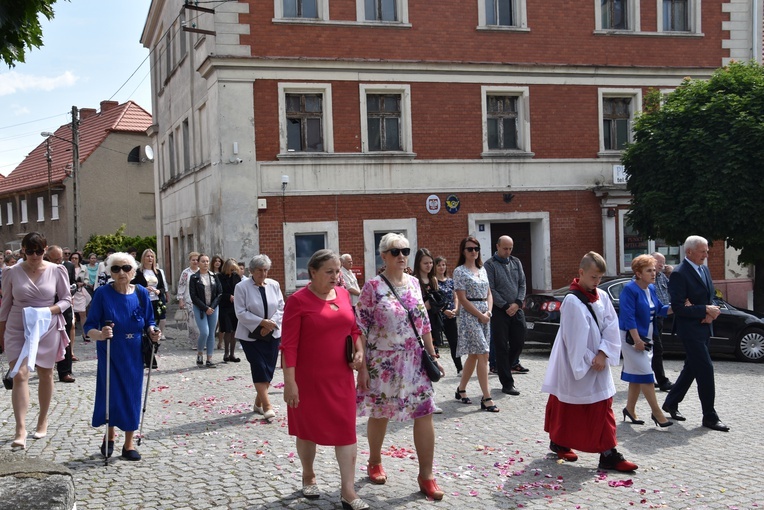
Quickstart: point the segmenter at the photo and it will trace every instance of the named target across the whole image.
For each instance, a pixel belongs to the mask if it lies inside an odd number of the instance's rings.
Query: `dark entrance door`
[[[510,236],[514,240],[514,245],[512,255],[520,259],[526,278],[526,293],[531,294],[534,288],[532,280],[531,231],[529,222],[517,222],[515,223],[491,223],[491,253],[495,253],[495,248],[498,238],[504,235]]]

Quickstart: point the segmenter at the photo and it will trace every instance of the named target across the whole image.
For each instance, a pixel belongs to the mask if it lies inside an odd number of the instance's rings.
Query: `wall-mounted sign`
[[[441,207],[441,202],[438,196],[433,194],[427,197],[426,201],[426,205],[427,211],[431,214],[435,215],[440,211]]]
[[[458,212],[460,208],[460,202],[459,198],[455,195],[450,195],[446,198],[445,205],[446,209],[450,214],[454,214]]]
[[[625,165],[613,165],[613,184],[627,184],[627,177],[625,171]]]

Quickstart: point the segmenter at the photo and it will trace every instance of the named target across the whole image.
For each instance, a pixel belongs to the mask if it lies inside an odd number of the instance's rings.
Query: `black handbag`
[[[430,353],[425,348],[421,337],[414,323],[411,311],[407,308],[405,306],[392,285],[383,274],[379,274],[391,290],[393,294],[407,313],[408,319],[415,333],[417,339],[422,350],[422,367],[429,379],[433,382],[439,381],[443,374],[441,372]]]
[[[248,334],[248,338],[255,340],[262,341],[270,341],[274,340],[273,331],[270,331],[267,335],[263,335],[259,332],[263,329],[261,326],[257,326],[253,331]]]

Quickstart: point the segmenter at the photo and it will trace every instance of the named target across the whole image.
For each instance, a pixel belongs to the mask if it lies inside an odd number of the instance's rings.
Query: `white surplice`
[[[551,352],[547,369],[541,391],[554,395],[562,402],[572,404],[591,404],[612,397],[616,391],[609,366],[619,366],[621,345],[618,318],[611,301],[606,293],[598,289],[600,299],[591,304],[599,323],[599,328],[588,309],[574,294],[569,294],[564,298],[561,309],[560,327]],[[592,367],[592,362],[600,349],[606,354],[608,367],[601,371],[595,371]]]

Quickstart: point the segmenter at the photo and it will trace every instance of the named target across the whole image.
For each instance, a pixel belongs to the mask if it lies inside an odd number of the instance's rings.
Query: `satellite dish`
[[[150,145],[146,145],[144,149],[145,154],[146,158],[150,161],[154,161],[154,153],[152,148]]]

